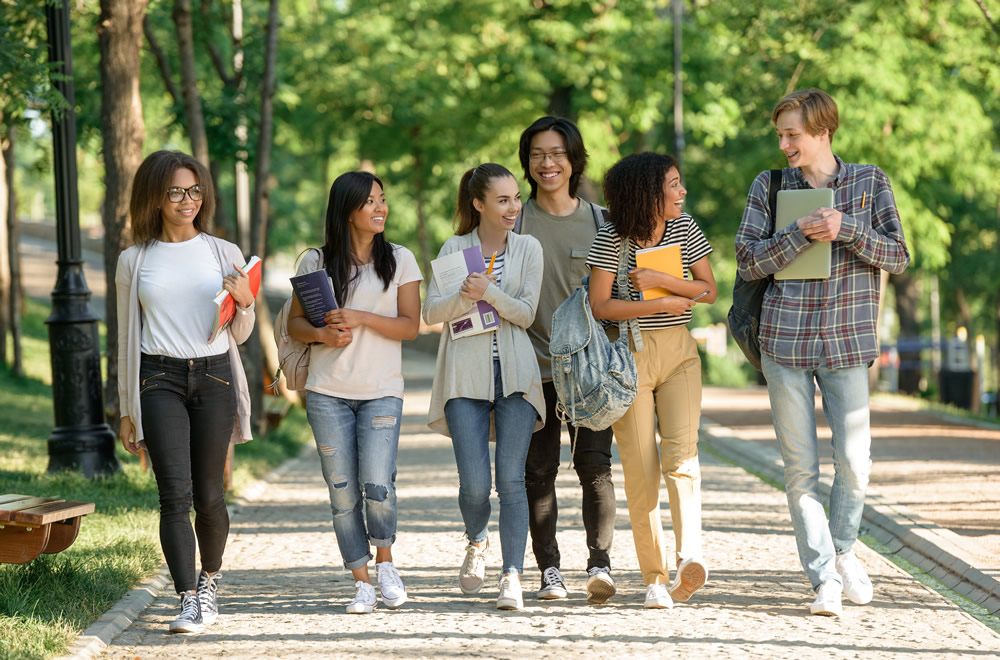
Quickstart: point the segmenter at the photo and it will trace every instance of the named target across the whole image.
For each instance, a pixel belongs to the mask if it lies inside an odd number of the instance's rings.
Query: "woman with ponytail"
[[[381,180],[368,172],[348,172],[338,177],[331,187],[326,220],[326,240],[321,250],[311,250],[301,262],[298,274],[324,269],[331,278],[339,308],[326,313],[325,326],[314,328],[295,297],[289,313],[288,332],[300,342],[313,344],[306,387],[307,416],[314,435],[330,496],[334,528],[343,564],[354,574],[356,596],[347,606],[347,613],[371,613],[377,601],[369,574],[370,545],[375,546],[375,566],[383,603],[390,609],[401,607],[408,597],[391,555],[396,538],[397,512],[395,477],[403,391],[401,340],[416,338],[419,322],[421,274],[414,256],[407,248],[387,242],[384,233],[388,210]]]
[[[493,264],[467,276],[458,293],[444,294],[431,279],[422,316],[428,324],[445,323],[469,311],[481,299],[496,308],[501,321],[494,331],[453,339],[445,329],[440,340],[429,414],[429,427],[452,438],[459,475],[459,502],[468,542],[459,577],[460,589],[467,594],[479,593],[484,583],[492,481],[489,442],[495,438],[496,488],[500,503],[500,536],[502,560],[497,609],[520,609],[524,607],[520,580],[528,531],[528,509],[524,478],[525,462],[532,433],[544,424],[545,407],[538,365],[526,329],[533,322],[540,292],[543,266],[541,245],[534,237],[512,233],[521,207],[518,185],[512,173],[501,165],[486,163],[467,171],[461,179],[457,201],[457,232],[441,249],[439,257],[480,245],[485,260]]]

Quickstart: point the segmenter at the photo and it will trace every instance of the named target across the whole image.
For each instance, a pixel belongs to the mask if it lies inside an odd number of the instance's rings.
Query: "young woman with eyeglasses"
[[[538,366],[526,329],[534,320],[542,279],[542,247],[535,238],[512,233],[521,205],[517,182],[508,169],[488,162],[466,172],[460,181],[457,205],[458,232],[441,247],[439,257],[478,246],[492,268],[470,274],[457,292],[444,293],[433,279],[429,285],[422,317],[428,324],[447,323],[472,309],[481,299],[494,307],[500,318],[499,327],[489,332],[452,339],[446,327],[440,340],[428,418],[430,428],[452,438],[459,476],[459,503],[468,542],[459,577],[460,589],[467,594],[479,593],[484,583],[488,524],[490,516],[491,474],[489,440],[495,438],[496,489],[500,500],[500,538],[503,562],[496,608],[506,610],[523,608],[521,579],[528,529],[528,507],[524,482],[525,461],[532,432],[543,424],[545,409]]]
[[[176,590],[181,597],[181,614],[168,625],[171,632],[198,633],[217,619],[216,591],[230,523],[224,499],[223,474],[229,444],[251,440],[249,391],[237,346],[248,338],[255,322],[254,301],[247,276],[242,271],[244,256],[236,245],[205,233],[203,228],[215,211],[212,177],[200,162],[184,153],[159,151],[146,158],[135,173],[130,203],[133,246],[120,253],[116,275],[118,332],[118,385],[121,413],[120,439],[125,450],[137,456],[141,448],[148,450],[160,497],[160,541]],[[215,315],[213,300],[221,289],[229,292],[238,306],[234,321],[213,342],[209,342]],[[201,556],[201,571],[196,573],[195,538]],[[189,518],[192,504],[196,515],[193,529]]]
[[[416,338],[419,326],[421,272],[411,251],[384,238],[388,209],[381,179],[367,172],[350,172],[340,175],[331,186],[326,218],[326,240],[321,250],[310,250],[299,265],[298,274],[326,269],[340,308],[327,312],[323,328],[312,327],[297,299],[293,299],[288,322],[289,333],[298,340],[312,345],[306,392],[307,411],[330,496],[334,529],[344,566],[353,573],[356,594],[345,610],[350,614],[372,613],[377,601],[368,566],[375,546],[375,567],[383,604],[393,610],[408,601],[406,591],[391,554],[397,533],[396,461],[401,422],[403,389],[401,340]]]

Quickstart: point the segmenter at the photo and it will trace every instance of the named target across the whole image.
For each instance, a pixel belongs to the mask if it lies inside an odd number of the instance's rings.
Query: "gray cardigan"
[[[489,284],[483,298],[497,309],[502,322],[495,331],[452,340],[447,329],[443,330],[439,345],[427,424],[432,430],[450,436],[443,408],[448,400],[460,397],[491,401],[495,399],[492,359],[492,336],[496,334],[503,390],[501,396],[521,391],[538,413],[535,431],[544,425],[545,407],[538,364],[526,330],[534,320],[542,282],[543,264],[541,244],[533,237],[509,232],[501,285]],[[422,315],[427,324],[444,323],[470,310],[475,303],[459,294],[443,295],[434,279],[430,278]],[[452,237],[440,248],[439,257],[481,244],[476,230],[465,235]]]
[[[146,246],[133,246],[123,251],[119,257],[116,273],[118,335],[118,390],[122,417],[128,416],[135,427],[137,443],[144,447],[139,390],[139,378],[141,351],[141,333],[142,317],[138,294],[138,274],[144,259]],[[231,442],[242,443],[252,439],[250,420],[250,397],[246,377],[237,346],[249,337],[255,323],[255,304],[247,308],[239,308],[228,330],[230,334],[229,354],[237,403],[237,423],[234,427]],[[245,259],[237,245],[207,234],[201,234],[207,239],[218,261],[221,275],[231,272],[233,263],[244,263]]]

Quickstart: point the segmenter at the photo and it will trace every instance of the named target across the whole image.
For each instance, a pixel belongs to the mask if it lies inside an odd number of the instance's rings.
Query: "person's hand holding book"
[[[339,330],[349,330],[352,328],[364,325],[367,312],[345,308],[339,308],[328,311],[325,316],[325,321],[328,327],[333,327]]]
[[[249,277],[240,265],[233,264],[237,272],[224,276],[222,286],[225,291],[228,291],[238,305],[243,308],[249,307],[254,302],[254,296],[251,290]]]

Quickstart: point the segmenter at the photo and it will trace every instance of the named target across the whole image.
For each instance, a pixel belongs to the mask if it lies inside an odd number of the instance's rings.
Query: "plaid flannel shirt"
[[[831,251],[831,276],[824,280],[772,280],[764,296],[758,337],[762,352],[777,363],[792,368],[846,368],[870,363],[878,357],[877,318],[880,289],[880,269],[899,274],[904,271],[910,260],[890,183],[886,175],[876,166],[846,163],[835,156],[839,167],[837,176],[827,186],[834,189],[834,207],[842,213],[842,224]],[[763,171],[753,182],[735,242],[739,275],[748,281],[764,278],[780,270],[812,243],[794,224],[771,235],[773,224],[768,203],[769,172]],[[798,168],[784,168],[781,189],[801,189],[811,187]]]

